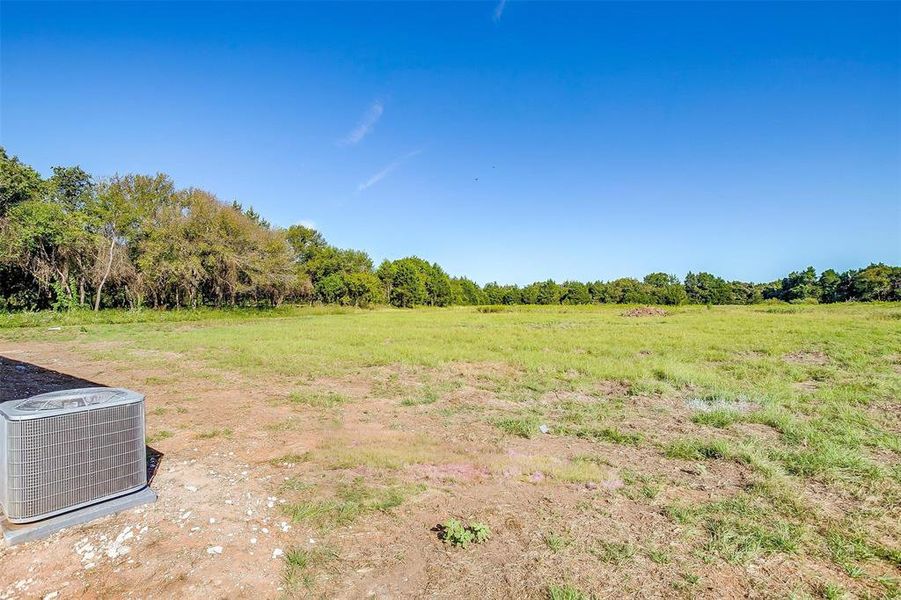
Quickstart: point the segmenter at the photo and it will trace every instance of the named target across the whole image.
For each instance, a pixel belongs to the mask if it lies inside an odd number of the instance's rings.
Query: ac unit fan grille
[[[146,484],[146,456],[144,442],[143,402],[33,419],[9,422],[7,441],[7,516],[14,520],[37,518],[133,490]]]

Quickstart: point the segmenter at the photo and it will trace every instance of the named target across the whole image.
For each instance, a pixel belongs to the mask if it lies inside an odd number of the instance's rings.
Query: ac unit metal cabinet
[[[0,505],[10,523],[26,523],[43,519],[139,490],[147,485],[144,408],[144,395],[122,388],[85,388],[50,393],[0,404]]]

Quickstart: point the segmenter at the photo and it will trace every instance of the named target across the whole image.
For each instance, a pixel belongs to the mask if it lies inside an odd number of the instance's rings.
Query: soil
[[[795,364],[823,366],[829,363],[829,358],[826,353],[819,351],[799,351],[787,354],[783,357],[786,362]]]
[[[19,342],[0,349],[3,399],[54,390],[106,384],[144,391],[151,446],[162,454],[152,485],[160,497],[156,503],[64,531],[42,541],[0,550],[0,598],[266,598],[290,596],[344,598],[545,598],[549,584],[567,583],[598,596],[732,598],[784,596],[802,581],[840,579],[842,572],[808,558],[771,556],[743,566],[703,561],[691,547],[685,528],[664,515],[667,503],[692,504],[730,498],[750,484],[748,467],[720,460],[699,471],[691,462],[666,459],[652,444],[636,447],[543,434],[528,439],[500,434],[490,420],[515,404],[488,391],[485,383],[519,375],[514,368],[491,363],[451,365],[428,373],[412,368],[375,367],[341,378],[301,383],[340,392],[348,401],[328,408],[294,404],[285,399],[298,382],[267,378],[264,385],[231,372],[212,376],[181,356],[148,354],[142,364],[94,360],[82,345]],[[367,512],[345,523],[292,522],[284,508],[305,494],[328,499],[335,487],[357,481],[369,486],[399,486],[415,490],[397,507]],[[661,440],[697,430],[683,399],[636,395],[625,400],[637,409],[620,426],[624,431],[662,431]],[[493,535],[488,542],[462,550],[439,540],[434,527],[450,517],[489,524]],[[404,406],[392,387],[418,385],[425,374],[432,381],[456,381],[433,405]],[[544,395],[542,402],[597,402],[625,397],[629,388],[620,382],[600,381],[590,395],[565,392]],[[564,465],[576,459],[596,461],[598,481],[556,481],[541,465]],[[312,561],[300,583],[286,581],[284,551],[307,550]],[[624,563],[599,561],[596,548],[605,543],[627,543],[636,553]],[[626,480],[628,473],[639,473],[662,488],[656,498],[641,497]],[[648,558],[650,548],[668,552],[672,561],[661,565]],[[567,540],[560,550],[550,550],[545,539],[553,533]],[[698,574],[699,583],[686,583],[686,573]]]
[[[638,307],[626,311],[622,313],[622,316],[627,317],[642,317],[665,316],[669,314],[666,310],[655,307]]]

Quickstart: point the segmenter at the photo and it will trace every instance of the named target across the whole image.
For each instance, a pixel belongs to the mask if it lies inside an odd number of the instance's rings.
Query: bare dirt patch
[[[828,364],[830,360],[826,353],[819,351],[798,351],[784,355],[783,360],[789,363],[807,365],[815,365],[820,366]]]
[[[794,389],[806,393],[813,393],[819,389],[820,385],[817,381],[811,380],[807,380],[793,384]]]
[[[631,396],[625,382],[599,381],[581,391],[551,392],[526,403],[500,399],[494,389],[506,380],[520,380],[521,370],[499,363],[451,364],[432,369],[397,366],[370,367],[338,378],[247,377],[183,364],[183,357],[153,355],[167,365],[138,369],[128,361],[98,361],[84,345],[27,343],[5,354],[30,367],[23,373],[5,359],[0,367],[14,374],[9,392],[27,395],[35,384],[69,385],[76,381],[136,388],[147,395],[148,431],[164,457],[152,486],[160,496],[158,503],[68,530],[36,544],[0,550],[0,598],[31,598],[59,591],[61,597],[125,597],[234,598],[250,597],[545,598],[549,585],[567,583],[600,597],[767,597],[784,595],[798,576],[783,557],[770,557],[747,568],[702,560],[697,551],[697,532],[667,516],[668,505],[694,506],[736,497],[754,480],[750,467],[727,460],[709,460],[701,467],[692,461],[667,459],[660,448],[672,438],[699,432],[682,397]],[[624,433],[640,432],[648,436],[637,446],[542,432],[528,439],[503,433],[491,422],[496,415],[516,415],[529,408],[553,411],[566,403],[623,405],[624,415],[613,425]],[[439,540],[432,528],[449,518],[486,522],[493,534],[487,542],[461,550]],[[340,400],[318,404],[291,400],[296,391],[339,394]],[[287,553],[306,565],[287,577]]]
[[[638,307],[626,311],[622,313],[622,316],[627,317],[643,317],[666,316],[669,314],[666,310],[655,307]]]

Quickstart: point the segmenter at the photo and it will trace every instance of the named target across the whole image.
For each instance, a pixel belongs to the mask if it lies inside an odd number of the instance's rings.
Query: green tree
[[[665,273],[659,272],[647,275],[644,279],[644,284],[651,303],[667,305],[679,305],[685,303],[688,297],[684,287],[678,277]]]
[[[478,285],[471,280],[464,277],[454,278],[450,278],[451,292],[451,303],[455,305],[478,305],[487,303],[486,296]]]
[[[28,200],[35,200],[44,197],[45,185],[39,173],[29,166],[21,162],[17,157],[8,155],[4,147],[0,146],[0,216],[5,215],[12,206]]]
[[[344,274],[337,272],[324,277],[316,283],[315,287],[317,299],[322,302],[327,303],[349,304],[350,300]]]
[[[424,304],[428,299],[424,274],[415,262],[408,259],[399,259],[394,265],[390,288],[389,302],[394,306],[408,308]]]
[[[849,273],[848,299],[863,301],[890,301],[901,300],[901,267],[894,267],[879,263],[870,265],[863,269]]]
[[[731,303],[731,289],[728,283],[721,278],[705,272],[701,272],[696,274],[690,272],[686,275],[685,282],[685,289],[689,301],[698,304],[727,304]]]
[[[780,299],[789,302],[811,300],[817,300],[820,296],[820,290],[815,269],[813,267],[809,267],[803,271],[795,272],[790,273],[787,277],[782,280]]]
[[[560,285],[550,279],[543,282],[539,283],[537,294],[535,299],[537,304],[546,305],[555,304],[559,304],[562,296],[563,291]]]
[[[367,307],[373,304],[379,304],[385,301],[384,290],[381,281],[375,274],[366,272],[357,272],[348,274],[343,276],[349,302],[355,306],[363,307]]]
[[[567,281],[562,284],[560,300],[561,304],[567,304],[574,305],[591,303],[591,297],[587,285],[577,281]]]
[[[841,277],[834,269],[826,269],[820,276],[818,283],[820,293],[819,300],[824,303],[832,303],[840,301],[840,293]]]

